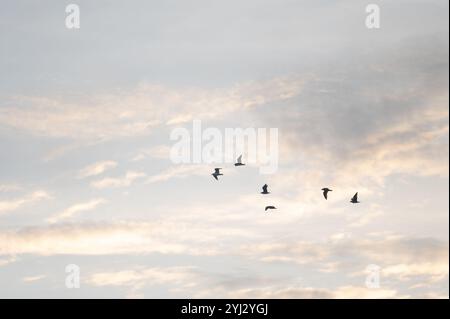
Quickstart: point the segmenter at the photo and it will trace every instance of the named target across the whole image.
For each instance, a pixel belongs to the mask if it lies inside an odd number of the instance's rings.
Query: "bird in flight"
[[[358,200],[358,193],[357,191],[353,197],[352,197],[350,202],[354,204],[359,203],[360,203]]]
[[[274,206],[266,206],[265,209],[265,211],[269,210],[278,209]]]
[[[236,166],[245,166],[244,162],[243,164],[242,161],[242,155],[241,155],[237,158],[237,162],[233,165]]]
[[[331,189],[327,188],[322,188],[324,198],[327,200],[327,196],[328,192],[332,191]]]
[[[221,168],[215,168],[214,174],[213,172],[212,175],[216,180],[218,180],[218,176],[223,176],[222,172],[221,174],[220,172]]]
[[[270,192],[268,192],[268,186],[266,183],[264,186],[263,184],[262,190],[264,190],[260,193],[263,194],[270,194]]]

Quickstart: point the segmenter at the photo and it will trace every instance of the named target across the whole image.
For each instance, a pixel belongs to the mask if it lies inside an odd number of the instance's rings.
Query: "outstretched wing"
[[[218,177],[215,173],[211,175],[214,177],[217,181],[218,179]]]
[[[324,190],[323,193],[324,198],[327,200],[327,198],[328,190]]]
[[[266,183],[262,188],[263,189],[263,193],[264,191],[266,194],[268,186]]]
[[[213,174],[220,174],[220,169],[222,168],[215,168],[215,173]]]
[[[352,201],[357,201],[358,197],[358,192],[356,193],[355,194],[352,199]]]
[[[237,159],[237,163],[241,164],[242,162],[242,155],[240,155]]]

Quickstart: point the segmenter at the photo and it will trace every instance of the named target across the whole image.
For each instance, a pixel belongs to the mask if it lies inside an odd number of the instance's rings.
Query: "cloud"
[[[339,287],[334,294],[334,298],[345,299],[379,299],[400,298],[404,298],[408,296],[398,296],[396,289],[382,289],[384,288],[371,289],[364,287],[359,287],[345,286],[343,287]]]
[[[262,123],[280,127],[280,154],[284,166],[301,166],[298,173],[316,173],[316,178],[327,184],[343,186],[363,185],[374,190],[378,187],[383,187],[386,177],[394,175],[433,176],[448,177],[448,162],[449,158],[448,137],[449,118],[448,109],[448,41],[437,37],[431,37],[427,40],[411,38],[401,44],[394,52],[389,50],[379,51],[351,62],[352,68],[346,62],[329,70],[317,69],[313,78],[305,82],[301,94],[280,105],[276,116],[268,110],[257,113]],[[332,93],[318,93],[317,89],[331,89]]]
[[[0,193],[12,192],[21,190],[22,188],[21,186],[14,184],[0,184]]]
[[[415,262],[447,262],[448,252],[448,242],[446,242],[431,238],[411,238],[398,236],[383,238],[369,238],[339,237],[333,236],[333,238],[323,242],[287,241],[268,243],[248,247],[243,245],[242,250],[253,256],[266,256],[275,253],[280,256],[290,256],[290,260],[298,263],[316,262],[327,259],[331,257],[337,257],[343,250],[349,255],[364,257],[364,259],[374,262],[382,262],[385,264],[389,264],[397,262],[404,262],[408,263]]]
[[[122,137],[140,136],[147,134],[156,127],[162,125],[179,125],[197,119],[212,119],[226,115],[234,111],[253,108],[271,102],[286,100],[296,95],[301,91],[303,80],[296,77],[281,77],[266,81],[241,83],[231,87],[211,90],[193,87],[181,88],[176,89],[159,85],[143,84],[129,91],[119,90],[110,94],[100,94],[91,96],[81,100],[69,100],[65,97],[24,96],[11,98],[6,105],[0,109],[0,124],[15,129],[26,131],[39,136],[62,137],[78,140],[107,139]]]
[[[133,182],[140,178],[142,178],[146,176],[146,174],[141,172],[129,171],[123,177],[111,178],[111,177],[98,180],[91,182],[91,186],[98,189],[111,188],[121,188],[128,187],[133,184]]]
[[[166,145],[160,145],[147,149],[143,149],[138,152],[130,161],[135,162],[143,160],[147,158],[163,159],[167,160],[170,159],[170,147]]]
[[[111,169],[117,166],[117,162],[113,161],[100,161],[102,162],[97,162],[90,165],[80,170],[78,176],[80,178],[84,178],[99,175],[110,169]]]
[[[411,277],[422,276],[430,276],[432,281],[440,280],[448,276],[449,272],[449,264],[444,262],[437,263],[429,262],[423,262],[421,263],[401,264],[391,265],[382,269],[383,276],[390,277],[400,278],[402,280],[407,279],[411,279]]]
[[[166,284],[179,285],[184,283],[187,281],[193,281],[196,277],[192,267],[169,267],[161,268],[155,267],[149,268],[139,267],[141,268],[135,267],[136,269],[131,270],[115,271],[95,273],[89,276],[86,282],[91,285],[96,286],[126,286],[141,287],[147,285],[155,285]]]
[[[441,241],[429,238],[409,238],[405,237],[379,238],[353,238],[343,237],[321,242],[303,242],[299,241],[296,243],[287,241],[245,246],[241,247],[241,253],[264,262],[275,263],[289,263],[303,265],[322,265],[325,272],[346,273],[350,276],[364,276],[368,275],[363,271],[369,264],[376,264],[381,267],[382,275],[395,280],[405,280],[435,282],[448,276],[449,269],[448,260],[448,242]],[[332,268],[328,267],[331,262]]]
[[[0,201],[0,215],[9,213],[13,211],[17,210],[26,205],[29,204],[45,199],[49,199],[50,197],[48,193],[44,191],[36,191],[24,197],[23,197],[11,200]]]
[[[55,223],[63,220],[68,219],[81,212],[89,211],[94,209],[100,205],[106,203],[106,200],[102,198],[97,198],[99,199],[94,199],[90,201],[76,204],[69,207],[62,212],[47,219],[47,221],[51,223]]]
[[[212,255],[219,254],[222,248],[228,240],[223,239],[229,236],[235,239],[249,236],[247,231],[230,227],[213,226],[198,222],[178,221],[174,218],[166,220],[140,221],[126,221],[70,224],[54,224],[46,226],[15,229],[7,229],[0,233],[0,255],[18,255],[23,254],[48,255],[66,254],[89,255],[136,254],[153,253],[202,255]]]
[[[146,183],[154,183],[167,181],[174,178],[184,178],[194,176],[205,176],[208,174],[205,170],[205,165],[178,165],[169,168],[155,175],[149,177],[146,181]]]
[[[16,262],[17,260],[16,256],[11,255],[13,256],[8,256],[5,258],[0,258],[0,267],[5,266],[12,263]]]
[[[369,210],[363,215],[357,214],[355,217],[351,216],[351,220],[349,220],[349,227],[361,227],[366,225],[373,221],[373,220],[382,216],[383,216],[382,208],[378,206],[380,205],[373,204],[369,206]]]
[[[369,289],[364,287],[348,286],[339,287],[335,289],[306,287],[295,287],[297,286],[281,288],[270,286],[271,287],[241,289],[232,291],[224,292],[225,298],[235,298],[244,299],[248,298],[263,299],[375,299],[398,298],[397,291],[392,289]]]
[[[141,297],[145,297],[144,287],[159,285],[166,285],[170,291],[179,293],[185,298],[234,298],[245,299],[249,298],[260,299],[330,299],[334,298],[343,299],[366,298],[400,298],[406,296],[400,296],[395,289],[372,289],[356,286],[341,286],[334,288],[324,288],[302,287],[298,285],[266,285],[271,281],[275,281],[275,278],[265,279],[260,277],[240,279],[234,277],[224,282],[221,275],[206,273],[201,269],[190,267],[135,267],[131,270],[109,271],[90,274],[85,283],[94,286],[113,286],[125,288],[128,292]],[[245,289],[240,286],[251,286]]]
[[[22,281],[26,283],[34,282],[39,281],[47,277],[46,275],[37,275],[35,276],[31,276],[22,278]]]

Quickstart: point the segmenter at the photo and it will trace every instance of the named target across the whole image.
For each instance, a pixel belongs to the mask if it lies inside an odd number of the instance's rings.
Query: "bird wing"
[[[263,191],[263,192],[267,192],[268,185],[266,184],[262,187]]]
[[[218,180],[218,178],[216,174],[212,174],[213,177],[217,180]]]
[[[222,168],[215,168],[215,174],[220,174],[220,169]]]
[[[237,163],[242,163],[242,155],[240,155],[237,159]]]
[[[358,192],[356,193],[355,194],[352,199],[353,201],[357,201],[358,196]]]
[[[327,196],[328,190],[324,190],[323,193],[324,198],[327,199]]]

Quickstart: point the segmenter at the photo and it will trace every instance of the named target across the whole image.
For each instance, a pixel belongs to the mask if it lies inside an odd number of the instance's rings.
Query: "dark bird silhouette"
[[[265,211],[269,210],[278,209],[274,206],[266,206],[265,209]]]
[[[233,165],[236,166],[245,166],[244,162],[243,164],[242,161],[242,155],[241,155],[237,158],[237,162]]]
[[[218,176],[222,176],[224,175],[220,173],[221,168],[215,168],[214,174],[213,172],[212,175],[216,180],[218,180]]]
[[[357,191],[353,197],[352,197],[350,202],[354,204],[359,203],[360,203],[358,200],[358,193]]]
[[[322,188],[324,198],[327,200],[327,196],[328,192],[332,191],[331,189],[327,188]]]
[[[262,190],[264,190],[260,193],[263,194],[270,194],[270,192],[268,192],[268,186],[266,183],[264,186],[263,184]]]

